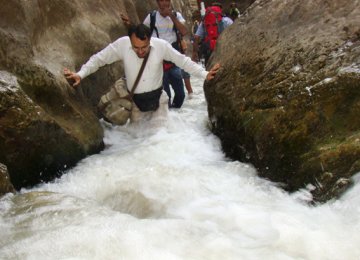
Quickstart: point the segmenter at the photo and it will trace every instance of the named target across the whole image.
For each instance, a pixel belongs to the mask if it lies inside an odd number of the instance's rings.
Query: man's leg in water
[[[166,70],[168,71],[164,71],[163,78],[163,84],[164,90],[167,94],[168,98],[168,107],[171,107],[171,98],[170,81],[169,79],[170,75],[170,70]]]
[[[190,74],[183,70],[181,70],[183,79],[185,84],[185,87],[189,96],[193,93],[193,92],[190,79]]]
[[[181,108],[182,105],[184,101],[185,97],[184,85],[182,77],[181,70],[179,67],[175,66],[169,70],[169,81],[174,91],[174,98],[171,105],[171,108]]]
[[[162,119],[167,117],[168,109],[168,98],[167,93],[163,91],[160,97],[159,103],[159,107],[156,111],[142,112],[141,112],[134,102],[131,114],[130,121],[132,123],[153,119]]]
[[[159,107],[156,111],[152,112],[152,119],[159,120],[166,119],[168,115],[168,109],[169,111],[168,104],[168,97],[165,91],[163,91],[160,97],[159,106]]]

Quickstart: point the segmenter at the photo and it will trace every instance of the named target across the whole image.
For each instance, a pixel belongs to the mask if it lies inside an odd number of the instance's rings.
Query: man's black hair
[[[131,37],[131,35],[135,34],[136,37],[142,40],[150,39],[151,35],[151,33],[150,28],[143,24],[140,24],[136,25],[131,25],[128,30],[128,36]]]

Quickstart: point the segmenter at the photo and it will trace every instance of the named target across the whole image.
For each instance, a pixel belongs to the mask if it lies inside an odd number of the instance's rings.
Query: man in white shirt
[[[150,29],[146,26],[141,24],[136,26],[130,26],[127,36],[118,39],[90,58],[88,62],[83,65],[78,73],[73,72],[68,69],[64,68],[64,74],[67,79],[74,81],[73,87],[77,87],[80,83],[82,79],[98,70],[102,66],[121,60],[123,61],[128,90],[133,86],[135,80],[145,56],[149,55],[149,57],[141,78],[135,91],[134,98],[134,107],[132,112],[131,121],[137,121],[149,114],[156,113],[157,110],[167,107],[167,101],[166,94],[162,93],[154,100],[154,92],[162,89],[163,83],[163,60],[168,60],[195,76],[208,80],[213,79],[221,65],[217,64],[208,72],[201,66],[194,62],[189,58],[175,50],[169,43],[163,40],[151,37]],[[158,109],[154,111],[141,110],[142,104],[136,102],[136,95],[140,95],[145,102],[157,102]],[[146,100],[148,96],[151,100]],[[159,101],[164,99],[165,102]]]
[[[178,43],[177,33],[183,36],[188,32],[185,26],[185,20],[180,12],[174,12],[171,7],[171,0],[157,0],[158,10],[153,13],[148,14],[143,23],[152,29],[152,37],[156,37],[164,40],[168,42],[176,49],[180,52],[180,47]],[[192,92],[190,81],[190,76],[185,71],[182,73],[178,66],[170,63],[164,62],[164,89],[171,100],[171,92],[169,86],[170,84],[174,91],[174,97],[169,107],[177,108],[181,107],[185,99],[184,84],[182,78],[186,79],[188,91]],[[152,26],[152,19],[156,22]],[[152,14],[154,18],[151,18]]]

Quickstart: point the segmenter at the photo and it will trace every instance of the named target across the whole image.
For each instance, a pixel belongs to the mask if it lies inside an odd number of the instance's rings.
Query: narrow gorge
[[[224,152],[232,159],[250,163],[256,167],[259,175],[278,183],[288,191],[295,191],[306,188],[311,190],[315,200],[323,202],[340,196],[352,184],[351,177],[360,171],[359,68],[360,16],[359,1],[299,1],[260,0],[255,1],[237,1],[243,15],[221,35],[211,63],[220,62],[222,69],[215,81],[204,85],[212,131],[220,138]],[[79,89],[71,88],[62,75],[64,66],[76,70],[94,53],[119,37],[126,34],[126,29],[119,16],[125,12],[135,22],[140,22],[149,11],[156,8],[156,1],[105,0],[51,1],[27,1],[15,0],[2,3],[0,15],[0,162],[8,171],[1,175],[0,186],[2,193],[52,180],[87,156],[104,150],[104,134],[96,108],[99,97],[123,74],[120,63],[105,67],[85,80]],[[189,29],[197,6],[196,1],[180,1],[173,1],[174,8],[183,12]],[[223,6],[228,7],[230,1],[224,1]]]

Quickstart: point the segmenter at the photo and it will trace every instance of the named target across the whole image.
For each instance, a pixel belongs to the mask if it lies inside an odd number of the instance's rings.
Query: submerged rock
[[[15,192],[15,190],[10,180],[10,177],[8,173],[7,168],[6,166],[0,163],[0,197],[7,193],[11,192]]]
[[[299,1],[264,0],[255,2],[244,16],[240,17],[234,24],[222,33],[211,63],[220,62],[223,68],[214,81],[207,83],[205,89],[211,123],[214,131],[220,138],[226,154],[232,158],[251,163],[258,169],[261,176],[284,184],[287,190],[294,191],[312,184],[312,192],[316,201],[324,201],[339,196],[351,184],[350,177],[360,171],[360,40],[360,3],[356,1]]]

